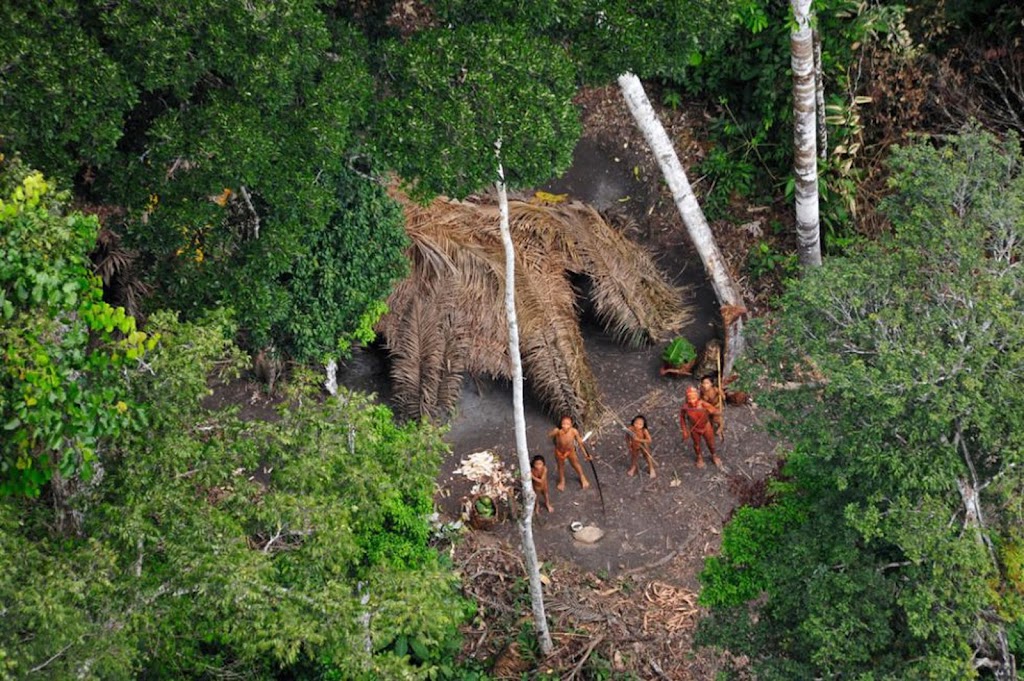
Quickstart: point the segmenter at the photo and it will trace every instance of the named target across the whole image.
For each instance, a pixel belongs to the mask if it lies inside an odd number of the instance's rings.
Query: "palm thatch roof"
[[[688,318],[682,290],[667,283],[648,253],[608,224],[595,209],[581,203],[548,203],[512,200],[510,204],[510,226],[516,250],[516,296],[524,374],[529,387],[553,414],[569,414],[579,419],[594,414],[600,402],[596,382],[585,355],[576,296],[570,277],[575,274],[590,277],[589,294],[598,319],[619,341],[635,347],[660,340],[681,327]],[[483,197],[472,202],[438,199],[425,206],[413,202],[396,190],[392,192],[404,207],[412,272],[388,298],[389,311],[376,326],[390,354],[392,383],[397,404],[406,416],[440,418],[456,404],[465,374],[509,378],[508,335],[504,309],[504,253],[500,239],[498,205]]]

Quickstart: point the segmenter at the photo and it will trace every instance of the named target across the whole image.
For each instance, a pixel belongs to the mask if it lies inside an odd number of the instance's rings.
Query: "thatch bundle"
[[[660,339],[681,327],[687,317],[680,290],[665,282],[648,253],[607,224],[593,208],[577,202],[556,204],[510,201],[510,225],[516,249],[516,296],[524,374],[531,389],[553,414],[570,414],[578,419],[588,417],[598,405],[597,385],[586,359],[571,274],[589,276],[592,305],[602,324],[622,342],[635,346]],[[456,403],[464,374],[510,378],[511,368],[507,351],[508,335],[504,307],[504,252],[500,241],[498,205],[486,199],[470,202],[439,199],[423,207],[395,191],[405,210],[407,231],[411,239],[411,275],[397,286],[388,301],[389,310],[376,327],[390,351],[392,381],[396,399],[406,415],[439,417]]]

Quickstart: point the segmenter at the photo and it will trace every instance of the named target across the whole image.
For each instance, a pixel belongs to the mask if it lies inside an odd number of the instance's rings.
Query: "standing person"
[[[717,374],[721,365],[722,355],[722,349],[721,342],[716,338],[712,338],[705,345],[692,372],[693,377],[708,376]]]
[[[724,397],[722,393],[714,384],[710,376],[706,376],[701,379],[700,386],[700,399],[705,402],[714,406],[718,409],[718,413],[711,416],[711,421],[715,432],[719,437],[720,440],[724,440],[724,421],[722,411],[723,409]]]
[[[574,447],[577,443],[589,461],[590,457],[586,453],[585,446],[579,432],[573,425],[572,419],[568,416],[563,416],[560,421],[560,427],[550,431],[549,436],[553,441],[557,468],[558,481],[556,488],[560,491],[565,490],[565,463],[567,459],[580,478],[582,489],[588,489],[590,485],[583,471]]]
[[[636,415],[632,421],[626,436],[626,442],[631,459],[631,466],[626,475],[633,477],[638,471],[639,455],[643,455],[648,465],[650,478],[655,478],[656,474],[651,449],[652,439],[649,431],[646,426],[646,418],[642,415]]]
[[[680,424],[683,440],[691,438],[696,456],[696,467],[705,468],[700,440],[703,438],[711,455],[714,465],[721,467],[721,459],[716,455],[714,433],[711,418],[714,414],[721,413],[715,406],[701,400],[697,388],[690,386],[686,391],[686,400],[680,410]]]
[[[535,455],[532,460],[531,470],[532,486],[537,497],[538,503],[535,508],[535,513],[539,514],[539,501],[543,499],[547,512],[551,513],[554,509],[549,500],[548,471],[544,457],[541,455]]]

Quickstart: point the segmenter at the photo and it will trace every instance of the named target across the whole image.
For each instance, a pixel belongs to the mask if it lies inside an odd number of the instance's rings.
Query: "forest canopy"
[[[67,195],[52,190],[41,174],[10,160],[0,162],[0,231],[7,256],[0,277],[4,323],[0,339],[6,360],[0,379],[0,410],[5,427],[2,468],[5,499],[0,504],[0,600],[4,605],[0,639],[0,678],[19,678],[33,669],[48,678],[150,678],[200,677],[213,668],[263,679],[280,673],[398,678],[427,671],[448,660],[458,643],[457,626],[473,607],[458,595],[455,578],[428,545],[434,476],[445,446],[438,431],[421,424],[397,425],[386,408],[350,393],[323,400],[313,380],[294,375],[286,405],[276,419],[252,421],[207,403],[209,381],[228,380],[248,363],[232,340],[236,328],[228,315],[213,309],[200,320],[181,322],[175,312],[159,311],[149,317],[145,333],[135,329],[135,320],[102,301],[99,283],[85,264],[98,227],[95,218],[67,211]]]
[[[781,477],[771,488],[770,504],[741,510],[724,531],[722,556],[708,559],[701,598],[714,613],[703,629],[705,640],[752,656],[760,678],[856,677],[861,678],[967,678],[984,665],[1024,652],[1024,584],[1021,580],[1022,479],[1018,471],[1024,457],[1024,396],[1018,383],[1024,369],[1024,280],[1020,269],[1024,207],[1024,158],[1015,137],[1001,142],[986,132],[971,129],[938,145],[927,140],[893,152],[893,193],[883,207],[894,223],[894,236],[830,261],[792,285],[780,304],[776,327],[757,351],[764,378],[777,385],[807,380],[805,389],[776,391],[766,403],[778,417],[774,428],[793,445]]]
[[[762,397],[788,450],[764,503],[738,509],[703,572],[704,642],[747,656],[759,678],[964,678],[1007,670],[1024,652],[1024,434],[1021,256],[1024,176],[1017,132],[1024,131],[1023,9],[1000,1],[814,2],[822,76],[820,185],[825,266],[810,272],[797,268],[781,220],[751,223],[745,207],[778,209],[792,190],[791,8],[777,0],[619,0],[367,2],[25,0],[0,6],[0,506],[0,678],[87,678],[475,678],[480,669],[458,660],[462,626],[474,613],[429,521],[439,463],[447,451],[440,431],[425,422],[396,423],[390,410],[359,394],[325,395],[307,370],[371,340],[388,309],[385,302],[411,270],[403,211],[385,189],[396,177],[421,202],[441,193],[463,198],[494,185],[500,164],[513,188],[538,186],[569,166],[580,130],[579,89],[606,86],[627,70],[643,78],[663,108],[699,100],[702,138],[694,151],[707,215],[726,233],[761,230],[755,247],[736,261],[766,317],[745,372],[752,391],[776,385]],[[275,412],[255,420],[210,399],[211,390],[251,373],[250,354],[292,370]],[[558,300],[570,318],[575,293],[566,285]]]

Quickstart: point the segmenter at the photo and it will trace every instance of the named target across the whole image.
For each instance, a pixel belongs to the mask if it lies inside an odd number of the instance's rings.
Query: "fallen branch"
[[[769,389],[786,391],[803,390],[817,390],[825,387],[829,384],[827,380],[811,381],[806,382],[788,381],[780,383],[772,383],[768,385]]]
[[[73,644],[69,643],[56,653],[45,661],[44,662],[29,670],[28,674],[36,673],[40,671],[66,652]]]
[[[606,635],[602,634],[591,641],[587,647],[579,660],[571,671],[569,675],[564,678],[568,681],[575,678],[582,668],[593,651],[604,639]]]
[[[668,554],[657,560],[650,563],[627,570],[620,573],[619,578],[625,577],[659,567],[669,562],[678,555],[678,550],[673,550]]]
[[[512,579],[510,575],[486,568],[480,568],[474,572],[471,576],[468,577],[468,581],[474,581],[479,577],[483,575],[488,575],[496,577],[503,583],[508,579]]]
[[[493,608],[496,612],[503,613],[508,613],[514,611],[511,607],[493,600],[469,589],[464,589],[467,595],[481,604]]]
[[[503,554],[515,560],[521,570],[526,571],[521,556],[496,546],[486,547],[486,546],[476,550],[463,561],[465,564],[469,564],[479,555],[485,552],[494,552]]]
[[[667,676],[658,663],[654,659],[650,659],[649,662],[652,669],[658,676],[659,678],[667,680],[671,678]]]
[[[732,276],[689,182],[671,141],[648,98],[641,82],[634,74],[626,72],[618,77],[619,87],[629,110],[650,148],[668,185],[689,237],[705,268],[719,303],[722,309],[743,310],[742,294],[738,285]],[[731,319],[722,318],[726,329],[725,373],[731,374],[734,362],[744,352],[743,315],[739,313]]]

